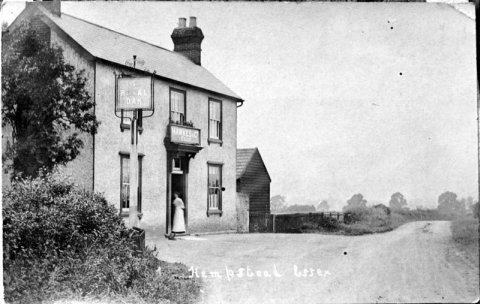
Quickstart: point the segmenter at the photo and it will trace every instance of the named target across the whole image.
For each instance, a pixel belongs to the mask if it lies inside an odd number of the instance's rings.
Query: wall
[[[248,233],[249,231],[249,198],[248,194],[239,192],[237,194],[237,232],[242,233]]]
[[[49,40],[63,49],[63,54],[65,62],[75,66],[76,71],[84,70],[85,72],[82,76],[86,78],[86,89],[90,94],[91,98],[94,98],[94,72],[93,63],[87,60],[82,56],[72,47],[63,40],[56,32],[51,30],[48,26],[37,17],[32,18],[32,25],[37,31],[41,37],[45,42]],[[76,159],[59,168],[61,172],[72,175],[75,182],[82,188],[91,190],[93,187],[93,136],[83,133],[73,128],[70,133],[79,132],[79,138],[84,142],[84,147]],[[2,174],[2,188],[10,186],[10,171],[4,166],[8,164],[2,164],[3,171]],[[11,127],[7,126],[2,128],[2,146],[5,147],[7,140],[12,141],[11,131]]]
[[[75,132],[79,132],[79,138],[84,142],[84,147],[76,158],[76,159],[59,168],[60,170],[66,174],[72,175],[73,178],[77,184],[84,189],[93,190],[93,156],[94,158],[93,152],[94,140],[93,136],[72,128],[71,133]],[[51,43],[60,46],[63,50],[63,55],[66,62],[74,66],[77,72],[83,70],[84,70],[83,78],[84,76],[86,79],[86,89],[89,93],[92,99],[94,98],[94,83],[95,77],[94,64],[92,61],[88,61],[84,56],[81,56],[79,52],[58,35],[55,31],[51,31]]]
[[[195,128],[201,129],[201,146],[205,147],[190,162],[188,181],[188,233],[236,229],[236,194],[235,190],[236,168],[236,102],[182,85],[174,84],[164,80],[154,79],[155,115],[143,120],[144,131],[139,137],[138,152],[145,154],[143,159],[142,190],[142,208],[143,216],[140,226],[147,230],[147,238],[157,237],[165,234],[166,216],[167,174],[167,155],[163,140],[166,135],[169,118],[169,97],[170,87],[186,91],[187,107],[187,121],[193,121]],[[120,200],[120,151],[130,151],[130,134],[128,130],[120,132],[120,119],[114,115],[115,83],[114,72],[122,72],[118,66],[99,61],[96,66],[96,115],[102,123],[95,138],[95,190],[105,193],[106,199],[118,208]],[[223,185],[226,189],[223,193],[223,216],[207,216],[207,161],[223,162]],[[208,144],[208,97],[216,98],[223,101],[223,145],[215,144]]]
[[[248,194],[250,199],[250,212],[261,212],[270,213],[270,180],[266,169],[257,150],[252,156],[252,158],[248,164],[241,178],[241,191]]]

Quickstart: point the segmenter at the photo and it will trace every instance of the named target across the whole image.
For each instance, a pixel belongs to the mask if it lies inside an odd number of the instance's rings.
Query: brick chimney
[[[201,44],[204,37],[201,29],[196,26],[196,17],[190,17],[189,27],[186,27],[186,18],[179,18],[179,23],[177,28],[175,28],[171,36],[174,43],[174,51],[180,53],[188,58],[197,65],[201,65]]]
[[[32,6],[36,7],[41,6],[43,7],[51,13],[56,16],[60,17],[61,15],[61,1],[57,0],[43,0],[45,1],[40,1],[28,2],[27,1],[26,6]]]

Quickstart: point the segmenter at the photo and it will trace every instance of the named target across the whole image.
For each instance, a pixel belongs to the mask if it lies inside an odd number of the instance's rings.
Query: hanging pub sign
[[[147,77],[142,77],[130,76],[128,77],[123,77],[117,78],[116,95],[116,110],[124,110],[128,111],[139,110],[153,110],[153,78],[149,76]]]
[[[179,143],[195,145],[200,145],[200,129],[197,129],[184,126],[171,124],[170,127],[170,141],[175,143]]]

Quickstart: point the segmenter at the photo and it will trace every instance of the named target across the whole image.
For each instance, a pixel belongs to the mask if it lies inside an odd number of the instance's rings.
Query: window
[[[185,94],[187,94],[183,91],[178,90],[174,89],[170,89],[170,122],[172,123],[179,124],[183,125],[185,121],[186,115],[186,101]]]
[[[222,206],[222,165],[218,164],[213,164],[209,163],[208,166],[208,214],[223,213],[221,212]]]
[[[183,170],[181,168],[181,158],[173,158],[172,163],[172,167],[173,171],[179,171]]]
[[[122,215],[128,215],[129,211],[130,187],[130,162],[129,153],[124,152],[120,152],[121,167],[120,192],[120,209]],[[141,205],[142,191],[141,193],[142,185],[142,161],[143,155],[139,153],[138,162],[138,201],[137,208],[138,212],[141,212]]]
[[[221,143],[222,137],[222,103],[218,100],[210,99],[209,102],[209,142],[217,142]]]

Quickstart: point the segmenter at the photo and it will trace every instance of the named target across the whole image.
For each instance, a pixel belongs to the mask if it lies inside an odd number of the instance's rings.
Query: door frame
[[[166,234],[170,234],[172,230],[172,212],[173,214],[172,205],[172,200],[173,196],[172,185],[173,187],[172,176],[175,175],[182,175],[183,186],[182,193],[185,206],[184,216],[185,220],[185,234],[188,234],[188,194],[188,171],[190,158],[186,155],[181,155],[181,153],[168,153],[167,158],[167,169],[166,210]],[[173,162],[174,158],[181,158],[181,172],[175,172],[173,169]]]

